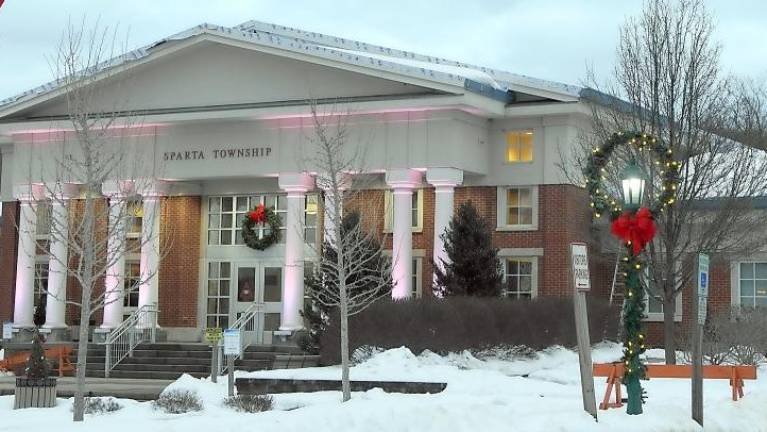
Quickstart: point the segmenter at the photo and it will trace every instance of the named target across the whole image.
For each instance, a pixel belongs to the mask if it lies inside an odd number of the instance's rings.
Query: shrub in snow
[[[162,393],[159,398],[152,403],[154,409],[163,411],[170,414],[180,414],[195,411],[201,411],[203,408],[202,401],[196,393],[188,390],[174,389]]]
[[[367,361],[375,355],[380,353],[384,351],[383,349],[371,346],[365,345],[354,350],[351,356],[352,365],[356,365]]]
[[[740,309],[719,311],[708,316],[704,328],[702,349],[705,362],[711,364],[723,364],[728,363],[754,365],[762,361],[767,353],[767,334],[764,330],[767,326],[767,308],[741,308]],[[680,334],[678,338],[679,346],[683,353],[683,361],[691,363],[691,339],[688,331]]]
[[[85,414],[93,414],[95,415],[109,413],[118,411],[124,407],[113,398],[86,397],[84,411]]]
[[[541,298],[529,301],[494,297],[453,296],[441,299],[429,297],[402,302],[380,300],[362,312],[350,318],[350,348],[352,352],[363,346],[372,346],[384,349],[407,347],[417,355],[427,350],[440,354],[470,352],[497,356],[501,351],[506,350],[505,356],[518,357],[532,351],[558,345],[571,348],[577,345],[574,323],[572,300],[568,298]],[[619,307],[609,307],[607,300],[588,298],[591,341],[616,340],[620,316]],[[336,364],[340,362],[338,312],[332,309],[327,329],[321,337],[320,352],[322,364]],[[528,348],[510,348],[522,345]]]
[[[273,406],[273,398],[268,395],[237,395],[235,396],[224,398],[224,405],[239,412],[254,413],[262,412],[272,410]]]

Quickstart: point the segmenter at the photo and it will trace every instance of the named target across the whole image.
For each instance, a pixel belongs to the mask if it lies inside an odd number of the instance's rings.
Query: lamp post
[[[625,278],[625,290],[623,310],[623,318],[625,340],[624,345],[624,366],[626,370],[623,381],[626,386],[628,399],[627,406],[627,414],[642,414],[642,389],[640,380],[644,375],[644,366],[639,355],[644,349],[644,336],[641,330],[641,322],[644,312],[644,291],[641,284],[641,276],[642,264],[639,258],[641,247],[636,247],[635,242],[640,242],[639,238],[631,238],[626,241],[627,256],[623,260],[623,271]],[[619,220],[623,219],[632,228],[637,224],[638,214],[643,203],[645,184],[643,172],[633,161],[622,171],[621,176],[624,214]]]

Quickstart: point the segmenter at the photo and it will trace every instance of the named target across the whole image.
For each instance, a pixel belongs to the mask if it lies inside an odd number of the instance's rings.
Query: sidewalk
[[[162,390],[173,381],[167,380],[133,379],[124,379],[86,378],[86,396],[109,396],[139,400],[153,400],[157,398]],[[58,397],[73,397],[76,385],[74,377],[63,377],[58,379],[57,392]],[[15,376],[0,376],[0,395],[14,395],[15,380]]]

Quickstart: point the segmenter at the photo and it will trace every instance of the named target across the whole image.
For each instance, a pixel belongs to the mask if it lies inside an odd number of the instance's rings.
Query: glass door
[[[282,283],[283,269],[281,263],[274,263],[272,264],[265,264],[262,268],[262,299],[264,307],[262,317],[262,326],[264,339],[268,344],[272,342],[273,332],[279,330],[281,320],[282,300]]]
[[[259,268],[256,264],[237,264],[237,284],[233,299],[235,306],[233,311],[232,322],[239,319],[241,315],[245,313],[252,307],[259,311],[253,317],[246,322],[243,331],[243,339],[246,344],[262,344],[263,327],[263,305],[260,298],[260,290],[257,284]]]

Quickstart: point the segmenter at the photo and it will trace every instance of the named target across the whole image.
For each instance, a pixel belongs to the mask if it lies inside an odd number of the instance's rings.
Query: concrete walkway
[[[98,378],[86,378],[86,396],[109,396],[139,400],[153,400],[157,398],[162,390],[173,381],[167,380]],[[58,379],[57,388],[57,393],[58,397],[73,397],[76,385],[74,377],[63,377]],[[15,376],[0,376],[0,395],[13,395],[15,386]]]

